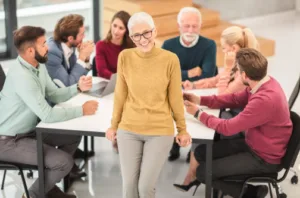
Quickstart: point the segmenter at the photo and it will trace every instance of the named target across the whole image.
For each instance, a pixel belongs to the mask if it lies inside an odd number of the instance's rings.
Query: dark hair
[[[13,32],[13,36],[14,44],[18,51],[24,51],[27,45],[28,47],[34,45],[36,41],[39,37],[44,36],[46,31],[42,28],[40,27],[28,26],[24,26],[18,29]]]
[[[76,14],[71,14],[64,17],[59,20],[55,27],[54,34],[54,39],[55,41],[66,42],[68,41],[68,37],[71,36],[73,36],[75,40],[79,31],[79,30],[84,24],[84,17],[80,15]]]
[[[267,74],[268,61],[267,60],[260,52],[254,49],[249,48],[245,48],[239,50],[236,55],[236,62],[241,72],[243,71],[245,72],[247,77],[255,81],[259,81],[264,78]]]
[[[122,46],[125,50],[127,48],[131,48],[135,47],[134,43],[132,41],[129,36],[129,33],[127,25],[130,18],[131,17],[130,14],[125,11],[118,11],[113,17],[110,24],[112,24],[115,19],[120,19],[125,27],[126,31],[123,38]],[[110,28],[104,41],[109,42],[111,42],[112,38],[111,27],[110,25]]]

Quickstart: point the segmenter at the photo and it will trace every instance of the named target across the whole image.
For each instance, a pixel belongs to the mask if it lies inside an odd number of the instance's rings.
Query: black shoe
[[[190,163],[191,150],[190,150],[187,155],[186,162],[189,163]]]
[[[172,148],[170,152],[170,156],[168,158],[169,161],[174,161],[180,157],[180,146],[175,142],[174,141]]]
[[[194,186],[196,186],[197,189],[198,187],[201,183],[197,180],[194,180],[194,181],[187,185],[173,184],[174,187],[179,190],[182,191],[186,192],[190,190],[189,189],[193,187]]]
[[[73,180],[82,179],[80,178],[85,177],[88,175],[83,171],[81,171],[75,163],[69,175],[70,179]]]
[[[77,148],[74,154],[74,158],[77,159],[85,159],[85,157],[89,158],[95,155],[95,152],[91,151],[88,151],[85,155],[85,152],[78,148]]]
[[[252,186],[254,185],[247,185],[247,188],[243,196],[243,198],[265,198],[267,196],[268,192],[268,187],[264,185]]]
[[[76,196],[74,195],[70,195],[63,192],[56,186],[54,186],[47,194],[47,198],[76,198]]]

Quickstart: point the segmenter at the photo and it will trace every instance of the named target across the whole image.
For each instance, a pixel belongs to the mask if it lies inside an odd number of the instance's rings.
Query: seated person
[[[180,32],[180,36],[167,40],[163,43],[162,48],[170,51],[174,53],[178,56],[180,62],[182,81],[188,80],[193,82],[200,79],[209,78],[214,76],[216,72],[216,45],[214,41],[199,35],[202,23],[201,14],[199,10],[195,8],[191,7],[186,7],[181,9],[178,15],[178,25]],[[179,151],[180,149],[179,145],[174,141],[174,143],[169,156],[169,161],[172,161],[178,159],[180,155]],[[189,162],[189,154],[187,159]]]
[[[48,62],[47,60],[46,65],[47,69],[50,76],[59,87],[65,86],[67,87],[76,84],[81,76],[86,75],[91,68],[89,61],[90,56],[94,49],[94,45],[92,41],[82,42],[85,35],[84,19],[82,16],[75,14],[71,14],[64,17],[59,20],[55,27],[54,33],[54,37],[49,38],[47,42],[49,49]],[[76,55],[76,48],[79,53],[78,58]]]
[[[258,49],[259,45],[257,40],[255,36],[252,31],[248,28],[243,29],[237,26],[231,26],[224,30],[221,35],[221,44],[223,51],[225,54],[224,67],[224,71],[216,76],[209,78],[199,80],[193,82],[188,80],[183,83],[183,87],[185,90],[198,89],[213,88],[218,87],[218,94],[231,93],[235,93],[233,92],[239,91],[245,88],[241,81],[236,79],[236,70],[234,67],[235,54],[241,49],[245,48],[249,48]]]
[[[267,68],[268,64],[267,60],[261,53],[254,49],[246,48],[237,52],[236,59],[236,63],[240,76],[241,81],[249,88],[237,93],[214,96],[198,97],[192,94],[185,93],[184,95],[187,112],[193,115],[202,122],[206,126],[215,130],[219,133],[228,136],[233,135],[241,131],[245,131],[245,138],[241,139],[221,140],[213,144],[212,181],[213,188],[220,190],[234,198],[238,198],[242,189],[243,183],[233,182],[225,182],[221,178],[230,176],[246,174],[258,174],[279,172],[281,161],[284,156],[292,131],[292,124],[288,104],[284,93],[279,83],[273,78],[267,75]],[[244,110],[232,119],[225,120],[207,114],[200,109],[197,104],[217,109],[222,108],[243,108]],[[199,145],[195,151],[195,161],[191,162],[194,166],[194,174],[199,182],[204,182],[205,178],[205,145]],[[264,198],[268,193],[268,188],[265,186],[252,186],[249,183],[242,198]]]
[[[47,103],[46,99],[56,103],[65,102],[74,96],[80,91],[86,91],[90,89],[92,84],[91,78],[80,78],[79,83],[66,88],[58,88],[52,81],[48,73],[44,64],[47,60],[48,48],[46,43],[45,32],[44,28],[29,26],[24,26],[14,32],[14,44],[18,51],[19,55],[14,65],[9,69],[5,84],[0,94],[0,160],[10,162],[22,163],[30,165],[37,165],[37,150],[35,128],[39,119],[43,122],[59,122],[83,116],[94,114],[98,106],[97,101],[89,101],[81,106],[69,108],[53,108]],[[48,198],[74,198],[77,196],[64,194],[55,184],[67,175],[73,167],[74,162],[72,157],[81,140],[81,136],[50,134],[44,135],[44,157],[46,170],[45,173],[45,189]],[[39,198],[39,182],[37,179],[30,188],[29,193],[31,198]]]
[[[127,24],[129,20],[130,16],[127,12],[123,11],[119,11],[112,17],[110,28],[105,39],[97,42],[96,47],[96,54],[95,58],[96,64],[97,76],[104,78],[109,80],[112,74],[117,73],[117,62],[119,53],[124,49],[132,48],[135,46],[131,39],[130,40]]]
[[[64,17],[59,20],[55,27],[54,33],[54,37],[48,39],[47,43],[49,47],[48,61],[46,63],[46,67],[50,76],[55,83],[59,87],[67,87],[75,84],[79,81],[80,77],[87,74],[91,67],[89,62],[90,56],[94,49],[94,45],[92,41],[82,42],[85,35],[84,18],[80,15],[75,14],[71,14]],[[86,176],[86,172],[81,171],[75,164],[70,175],[71,179],[79,179]],[[75,156],[79,158],[84,158],[84,153],[80,149],[76,149]],[[76,55],[76,48],[79,52],[78,58]]]
[[[199,81],[202,87],[200,88],[207,88],[214,85],[218,87],[218,95],[226,94],[231,93],[235,93],[243,90],[247,87],[243,83],[238,76],[239,75],[237,71],[236,67],[234,67],[235,63],[235,58],[236,54],[239,50],[247,47],[257,49],[258,43],[254,35],[251,30],[247,29],[242,29],[236,26],[232,26],[224,30],[222,34],[221,41],[222,48],[225,55],[225,71],[215,77],[203,79]],[[187,185],[190,183],[194,176],[192,171],[193,169],[191,163],[187,174],[182,185],[176,184],[176,187],[184,191],[189,189]],[[226,119],[232,118],[238,114],[242,110],[235,108],[228,111],[222,111],[220,117]],[[229,137],[220,135],[221,139],[225,139],[240,138],[244,133],[239,133]],[[198,144],[192,142],[192,146],[190,154],[190,158],[194,158],[194,151]],[[192,88],[192,84],[188,80],[184,84],[186,89]],[[243,31],[247,32],[243,37]],[[203,85],[211,85],[206,87]],[[196,85],[197,82],[193,84]]]
[[[95,58],[96,64],[97,76],[107,79],[110,79],[112,74],[117,73],[117,66],[118,56],[120,52],[124,49],[132,48],[135,46],[129,36],[129,32],[127,26],[130,16],[127,12],[123,11],[118,11],[113,17],[111,23],[110,29],[105,39],[102,41],[97,42],[96,47],[96,54]],[[114,150],[118,153],[117,143],[116,140],[112,142]]]

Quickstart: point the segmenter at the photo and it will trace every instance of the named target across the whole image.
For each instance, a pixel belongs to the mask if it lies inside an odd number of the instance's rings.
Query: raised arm
[[[49,50],[48,56],[48,60],[46,64],[49,74],[52,79],[57,79],[61,81],[66,87],[76,84],[81,76],[85,75],[89,72],[88,71],[84,66],[85,65],[79,64],[77,61],[76,63],[72,68],[70,72],[67,71],[62,64],[62,61],[64,57],[58,54],[59,53],[51,52]]]
[[[171,109],[172,110],[174,119],[176,123],[178,133],[181,134],[187,133],[186,128],[186,126],[184,114],[184,106],[182,93],[181,84],[180,65],[178,57],[174,55],[172,58],[171,63],[170,80],[168,88],[168,98]]]
[[[62,88],[58,88],[54,83],[46,71],[46,76],[45,75],[46,81],[46,98],[50,100],[52,102],[56,104],[59,103],[64,102],[68,100],[74,96],[78,93],[77,87],[77,83],[71,86]],[[46,68],[44,69],[46,70]]]
[[[32,79],[28,78],[25,82],[19,83],[15,86],[16,88],[16,92],[23,101],[31,110],[33,112],[41,119],[41,121],[48,123],[68,120],[79,117],[83,115],[83,110],[81,106],[70,108],[51,108],[45,99],[45,96],[43,95],[37,82]]]
[[[248,129],[263,125],[267,122],[270,116],[276,116],[275,109],[275,107],[270,103],[266,103],[266,101],[261,98],[253,98],[251,102],[247,105],[243,111],[233,118],[231,119],[221,119],[211,115],[209,115],[204,112],[200,115],[200,121],[208,127],[214,129],[219,133],[224,135],[227,136],[231,136],[240,132],[248,130]],[[274,110],[273,114],[271,113],[267,113],[266,114],[265,109],[272,109]],[[264,106],[265,108],[260,108]]]
[[[206,106],[213,109],[230,108],[241,108],[245,107],[248,102],[249,92],[248,88],[244,90],[236,93],[222,95],[216,96],[217,95],[211,96],[201,96],[200,105]]]
[[[117,130],[122,117],[123,110],[124,104],[126,100],[128,93],[128,89],[123,73],[123,71],[124,67],[123,62],[124,64],[123,57],[124,59],[122,51],[119,55],[118,59],[117,74],[117,78],[115,90],[114,95],[114,105],[112,118],[111,125],[111,129]]]

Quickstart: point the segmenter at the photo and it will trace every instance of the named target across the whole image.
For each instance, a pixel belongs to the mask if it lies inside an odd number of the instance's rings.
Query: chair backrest
[[[287,148],[286,153],[282,161],[282,164],[283,168],[288,169],[291,167],[293,167],[297,158],[300,148],[300,118],[298,114],[292,111],[290,113],[292,124],[293,122],[293,128],[291,137],[287,146]]]
[[[92,76],[99,76],[97,75],[97,71],[95,58],[94,56],[92,63]]]
[[[0,66],[0,91],[1,91],[4,85],[4,84],[6,77],[5,73],[1,65]]]
[[[300,88],[300,75],[295,86],[290,97],[288,101],[289,107],[291,110],[299,94]]]

